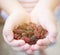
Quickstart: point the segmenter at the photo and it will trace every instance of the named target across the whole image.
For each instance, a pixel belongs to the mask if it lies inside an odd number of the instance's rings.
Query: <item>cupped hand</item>
[[[54,19],[55,18],[53,14],[53,12],[51,12],[51,11],[47,9],[41,10],[36,9],[32,11],[30,15],[31,17],[31,22],[33,22],[33,23],[42,25],[42,27],[48,31],[48,36],[47,34],[46,38],[42,39],[39,39],[36,43],[35,45],[31,45],[31,46],[28,44],[24,42],[26,41],[22,40],[15,40],[14,38],[13,29],[18,27],[20,24],[25,23],[29,23],[30,22],[30,18],[28,14],[23,12],[22,13],[20,12],[16,12],[9,16],[5,23],[3,31],[4,40],[15,50],[18,51],[24,51],[28,53],[28,54],[32,54],[35,50],[42,50],[48,47],[51,43],[55,43],[57,35],[57,32],[56,23]]]
[[[22,40],[15,40],[14,37],[13,30],[19,26],[20,25],[24,23],[29,23],[30,22],[30,18],[28,14],[29,13],[27,13],[24,11],[17,11],[13,12],[10,16],[9,15],[4,25],[3,31],[3,35],[4,39],[14,50],[19,51],[24,51],[28,49],[29,47],[30,49],[30,45],[26,43],[25,42],[25,41],[21,39]]]
[[[47,38],[41,39],[39,39],[36,43],[35,45],[31,45],[31,50],[33,51],[38,50],[42,50],[46,48],[50,45],[56,42],[57,32],[57,28],[55,18],[53,12],[48,9],[41,9],[41,11],[38,7],[38,9],[34,9],[31,13],[31,20],[33,23],[41,25],[42,27],[48,31],[48,33],[46,37]]]

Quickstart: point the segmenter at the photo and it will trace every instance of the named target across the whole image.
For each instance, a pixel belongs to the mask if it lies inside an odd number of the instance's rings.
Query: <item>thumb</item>
[[[57,27],[55,23],[55,25],[51,24],[46,27],[48,31],[48,33],[47,37],[50,41],[51,43],[55,43],[56,42],[56,38],[58,33],[57,31]]]
[[[49,33],[46,37],[46,38],[38,40],[37,43],[37,45],[43,46],[47,46],[56,42],[56,38],[57,34],[55,33]]]
[[[11,22],[7,19],[5,22],[5,24],[3,30],[3,34],[4,40],[8,43],[13,40],[13,31],[12,31],[14,26],[12,22]]]
[[[56,41],[57,36],[57,32],[52,32],[54,33],[51,32],[49,36],[46,37],[50,40],[51,43],[55,43]]]
[[[49,24],[47,24],[45,27],[48,31],[48,33],[46,37],[46,38],[39,40],[37,42],[38,45],[47,45],[47,46],[51,44],[54,44],[56,41],[57,34],[57,30],[56,25],[52,24],[47,25]]]
[[[13,39],[13,32],[10,30],[3,30],[3,34],[4,40],[8,43],[12,41]]]

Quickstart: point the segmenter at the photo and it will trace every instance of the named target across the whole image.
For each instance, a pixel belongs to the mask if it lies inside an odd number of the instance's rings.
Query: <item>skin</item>
[[[46,48],[51,44],[52,44],[56,42],[57,32],[57,28],[54,14],[54,11],[57,5],[59,5],[60,1],[60,0],[45,0],[45,3],[44,0],[40,0],[34,9],[31,13],[31,21],[37,24],[41,24],[44,28],[48,30],[48,34],[45,39],[42,39],[38,40],[36,44],[31,47],[33,51],[34,50],[40,50],[38,49],[42,50]],[[37,21],[36,22],[36,20],[37,20]]]
[[[31,12],[29,16],[28,11],[27,13],[23,7],[22,7],[20,3],[17,2],[19,1],[13,0],[7,0],[3,1],[5,0],[0,0],[1,9],[2,9],[7,12],[8,16],[9,14],[8,18],[5,23],[3,30],[3,35],[4,39],[14,50],[19,51],[27,51],[25,52],[29,54],[36,50],[43,49],[45,49],[50,43],[54,43],[56,41],[57,33],[56,23],[55,18],[53,14],[54,11],[56,7],[60,2],[59,0],[39,0],[39,1],[35,7]],[[41,24],[44,28],[48,30],[49,34],[48,35],[45,39],[40,40],[39,39],[35,45],[31,45],[31,46],[28,44],[23,41],[25,40],[14,40],[13,37],[13,32],[12,32],[14,28],[15,28],[21,24],[24,23],[29,23],[31,21],[37,24]],[[27,46],[29,47],[26,47]],[[25,47],[27,48],[24,48]]]
[[[5,24],[3,30],[3,36],[5,40],[14,50],[18,50],[22,51],[29,48],[31,46],[27,44],[26,44],[24,40],[14,40],[13,37],[14,37],[13,33],[13,29],[22,24],[23,23],[29,23],[30,19],[30,17],[26,11],[25,11],[23,7],[22,9],[22,6],[15,0],[6,0],[5,2],[2,0],[1,1],[0,5],[1,3],[1,8],[7,12],[9,16],[8,17],[6,21],[5,20]],[[27,48],[23,49],[24,47],[25,46],[29,46]],[[22,48],[22,49],[19,48],[23,47]],[[6,5],[3,5],[4,4]],[[9,11],[8,12],[8,10],[9,10]],[[12,20],[13,20],[13,21],[12,22]],[[22,44],[21,45],[21,43],[22,43]]]

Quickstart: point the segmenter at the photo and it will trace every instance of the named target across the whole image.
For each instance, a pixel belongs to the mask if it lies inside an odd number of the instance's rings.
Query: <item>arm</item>
[[[33,11],[31,12],[31,17],[33,18],[31,20],[32,20],[32,22],[37,23],[37,24],[41,24],[44,28],[48,30],[48,35],[46,36],[46,38],[43,39],[41,39],[37,41],[36,45],[34,45],[32,48],[33,50],[36,50],[36,49],[43,49],[50,45],[51,43],[55,43],[56,42],[56,37],[57,37],[57,26],[56,26],[56,21],[55,21],[54,10],[56,7],[60,3],[60,0],[39,0],[39,2],[37,3],[36,7],[33,9]],[[36,46],[38,46],[37,48]],[[34,48],[35,46],[36,48]],[[39,48],[38,48],[39,47]]]
[[[53,10],[57,7],[56,6],[60,4],[60,0],[39,0],[39,1],[36,7],[40,7],[40,9],[43,8],[48,9],[52,11],[55,11]]]
[[[7,43],[15,50],[18,51],[22,51],[28,49],[30,46],[27,44],[26,44],[24,40],[15,40],[14,38],[13,29],[15,28],[24,22],[25,23],[29,22],[30,20],[29,21],[30,18],[28,14],[22,7],[20,4],[21,3],[19,3],[15,0],[0,0],[0,4],[2,9],[6,11],[9,15],[5,23],[3,30],[3,35],[4,39],[6,42]],[[27,45],[29,46],[24,49],[25,45],[26,47]]]
[[[22,12],[20,11],[25,11],[22,7],[20,3],[17,2],[19,1],[13,0],[4,0],[6,1],[2,0],[0,1],[1,7],[1,8],[7,12],[8,14],[12,14],[10,13],[17,11],[15,10]]]
[[[20,19],[21,16],[23,16],[23,15],[25,16],[28,15],[29,16],[28,14],[21,5],[20,3],[18,3],[18,1],[15,0],[6,0],[4,1],[4,0],[0,0],[0,5],[1,5],[1,7],[4,11],[6,11],[8,15],[10,15],[7,20],[9,20],[9,19],[16,19],[16,18],[19,18],[19,19],[24,21],[25,19],[23,20],[23,19]],[[25,14],[25,15],[24,14]],[[21,16],[20,15],[21,15]],[[13,17],[12,16],[13,16]]]

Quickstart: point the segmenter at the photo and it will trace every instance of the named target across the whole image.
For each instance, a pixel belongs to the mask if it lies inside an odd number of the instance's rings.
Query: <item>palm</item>
[[[30,47],[27,43],[26,44],[24,40],[16,40],[14,39],[14,34],[13,33],[14,28],[17,28],[19,25],[21,25],[22,23],[29,23],[30,22],[30,17],[28,16],[29,15],[24,13],[20,15],[19,13],[16,14],[16,13],[13,14],[11,16],[8,17],[8,19],[6,20],[5,25],[4,24],[3,35],[5,40],[14,50],[20,51],[21,50],[22,51],[22,50],[25,50],[27,49]],[[12,19],[12,17],[14,18]],[[13,21],[12,21],[13,20]],[[27,46],[27,47],[26,47]],[[26,47],[26,48],[25,47]]]
[[[31,14],[31,21],[37,24],[39,24],[43,26],[43,29],[44,27],[47,31],[48,29],[48,34],[45,39],[38,40],[36,44],[32,46],[31,45],[32,50],[37,50],[46,48],[50,43],[54,43],[56,39],[57,33],[56,24],[54,18],[54,16],[52,12],[48,10],[45,10],[45,13],[44,11],[42,12],[38,10],[37,9],[35,13],[34,10]]]

